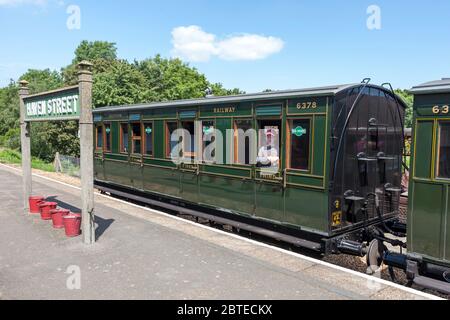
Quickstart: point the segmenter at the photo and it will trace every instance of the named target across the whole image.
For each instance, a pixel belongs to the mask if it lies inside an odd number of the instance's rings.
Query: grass
[[[11,164],[21,164],[21,156],[20,152],[14,150],[6,149],[0,149],[0,163]],[[48,172],[55,172],[53,164],[44,162],[43,160],[33,157],[32,160],[32,168]]]

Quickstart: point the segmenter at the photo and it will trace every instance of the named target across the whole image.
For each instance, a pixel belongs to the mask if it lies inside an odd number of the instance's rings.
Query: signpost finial
[[[84,60],[77,64],[79,72],[91,72],[93,65],[91,62]]]
[[[21,80],[20,82],[19,80],[19,84],[21,88],[27,88],[29,83],[29,82],[25,80]]]

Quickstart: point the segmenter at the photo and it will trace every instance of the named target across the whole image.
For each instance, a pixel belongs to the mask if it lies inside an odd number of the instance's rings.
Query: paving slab
[[[96,194],[96,218],[98,242],[90,247],[83,244],[81,238],[66,238],[62,230],[54,230],[49,222],[41,221],[38,216],[24,215],[21,208],[21,176],[17,170],[0,166],[0,180],[3,186],[0,190],[0,292],[0,299],[198,299],[218,299],[229,300],[260,299],[264,300],[295,299],[319,300],[324,299],[426,299],[431,297],[412,290],[408,291],[382,282],[375,285],[365,277],[328,266],[319,261],[297,255],[249,240],[174,218],[159,212]],[[80,191],[73,187],[39,177],[34,176],[33,193],[52,197],[62,207],[78,212],[80,205]],[[80,270],[80,289],[72,289],[74,270]]]

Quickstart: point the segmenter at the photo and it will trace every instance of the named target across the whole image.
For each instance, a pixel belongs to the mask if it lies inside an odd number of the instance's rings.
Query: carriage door
[[[255,213],[257,217],[279,221],[283,221],[284,212],[283,193],[282,156],[282,151],[284,147],[283,139],[284,140],[281,116],[282,103],[272,105],[256,107],[257,119],[257,153],[255,175],[255,199],[256,209]]]
[[[182,141],[183,145],[183,149],[182,156],[183,160],[180,166],[180,178],[181,194],[182,198],[187,199],[192,202],[198,202],[198,186],[199,166],[196,160],[197,158],[195,152],[198,151],[198,141],[195,140],[201,135],[199,130],[201,130],[195,120],[196,116],[196,111],[184,111],[180,113],[180,128],[183,129]]]

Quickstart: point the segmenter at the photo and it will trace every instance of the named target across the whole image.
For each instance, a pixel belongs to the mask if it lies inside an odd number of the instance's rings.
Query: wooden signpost
[[[29,95],[28,85],[27,81],[20,81],[19,95],[20,99],[20,115],[23,185],[24,209],[27,214],[29,210],[29,204],[28,200],[32,193],[31,150],[31,136],[30,123],[40,121],[61,121],[78,120],[80,128],[81,188],[83,239],[84,244],[93,244],[96,240],[95,236],[94,189],[94,176],[93,163],[94,159],[93,142],[92,88],[92,64],[84,61],[78,64],[78,85],[33,95]]]

